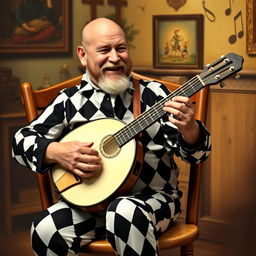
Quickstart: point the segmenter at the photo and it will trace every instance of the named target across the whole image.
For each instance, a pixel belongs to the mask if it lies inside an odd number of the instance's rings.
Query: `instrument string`
[[[113,148],[115,144],[116,146],[117,142],[114,136],[110,136],[105,142],[104,144],[105,146],[104,145],[105,152],[109,152],[109,149]]]
[[[138,118],[133,122],[129,124],[120,131],[117,135],[119,140],[121,139],[123,143],[124,142],[132,137],[145,128],[150,124],[165,114],[165,111],[162,109],[166,101],[174,97],[174,96],[181,95],[187,96],[187,94],[185,93],[191,92],[191,94],[195,92],[195,90],[188,89],[188,90],[181,89],[179,95],[176,91],[168,95],[169,96],[160,101],[146,112]]]

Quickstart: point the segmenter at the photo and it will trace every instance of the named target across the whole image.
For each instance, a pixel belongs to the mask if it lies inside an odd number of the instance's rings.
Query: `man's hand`
[[[186,143],[191,144],[196,144],[198,140],[200,131],[198,123],[195,121],[194,112],[195,112],[193,103],[191,102],[189,98],[181,96],[177,96],[172,99],[172,100],[165,103],[165,107],[163,109],[167,112],[171,114],[173,114],[169,116],[169,121],[173,123],[173,124],[177,126],[178,130],[182,135]],[[172,115],[176,116],[176,120]]]
[[[70,142],[53,142],[49,144],[46,150],[45,154],[44,163],[49,164],[53,163],[57,163],[61,165],[65,169],[77,175],[82,178],[87,178],[93,176],[95,171],[102,171],[102,166],[101,159],[97,151],[92,148],[93,142],[87,143],[76,141],[72,141]]]

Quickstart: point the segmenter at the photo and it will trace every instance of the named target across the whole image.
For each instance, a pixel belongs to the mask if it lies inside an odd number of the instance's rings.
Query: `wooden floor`
[[[2,229],[3,225],[1,225],[0,232],[0,241],[1,255],[6,256],[32,256],[34,255],[31,249],[30,240],[30,225],[31,219],[29,218],[24,219],[20,218],[15,220],[14,226],[13,230],[12,235],[6,236]],[[229,248],[220,244],[212,243],[207,241],[199,240],[195,243],[195,256],[230,256],[232,255]],[[172,249],[174,250],[162,251],[161,256],[179,256],[179,249]],[[104,256],[102,255],[96,255],[99,256]],[[90,256],[93,254],[88,254]]]

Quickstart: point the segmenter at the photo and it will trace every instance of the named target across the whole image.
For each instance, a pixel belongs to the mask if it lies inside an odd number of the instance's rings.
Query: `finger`
[[[78,140],[74,140],[73,143],[75,143],[75,144],[80,146],[81,147],[87,147],[91,148],[92,147],[94,143],[92,142],[82,142]]]
[[[179,102],[174,102],[173,105],[173,107],[181,112],[186,113],[188,112],[188,107],[184,104],[186,103],[181,102],[183,103]]]
[[[74,168],[70,171],[81,177],[90,177],[94,175],[96,171],[97,172],[102,171],[102,165],[100,164],[92,164],[82,163],[78,163],[75,168]]]
[[[81,162],[77,164],[76,168],[82,171],[89,172],[99,171],[102,170],[102,166],[99,162],[98,164],[84,163]]]
[[[193,107],[193,103],[192,102],[188,97],[180,96],[174,96],[176,97],[172,98],[172,101],[175,102],[183,103],[188,107],[190,108]]]
[[[82,171],[78,169],[74,169],[72,172],[76,175],[82,178],[88,178],[93,176],[94,174],[94,172],[90,171]]]
[[[193,116],[193,111],[194,109],[193,104],[191,108],[189,107],[184,103],[176,102],[171,102],[173,101],[166,103],[166,106],[162,109],[167,112],[174,115],[179,116],[180,113],[177,112],[177,110],[181,112],[181,113],[188,114],[192,114]],[[182,116],[179,117],[182,118]]]
[[[182,108],[186,107],[185,103],[176,101],[169,101],[165,103],[165,107],[169,107],[181,110]]]
[[[181,120],[182,120],[184,116],[183,112],[182,112],[179,110],[174,108],[170,110],[172,111],[170,113],[174,116],[172,117],[176,117],[176,119]]]
[[[177,119],[172,116],[168,116],[170,117],[168,118],[171,123],[173,124],[177,127],[178,131],[180,131],[185,127],[186,123],[184,121],[180,120]]]
[[[100,153],[96,150],[92,148],[86,147],[82,147],[80,150],[81,153],[84,154],[90,155],[93,156],[98,156],[99,154]]]
[[[88,147],[92,147],[94,143],[92,142],[81,142],[83,146]]]
[[[83,154],[79,157],[78,161],[79,159],[79,162],[93,164],[98,164],[102,162],[102,159],[98,156]]]
[[[184,115],[184,114],[188,113],[188,109],[184,106],[180,106],[182,105],[179,103],[172,103],[172,108],[171,106],[165,107],[164,106],[163,110],[172,115],[175,116],[180,119],[183,119]]]

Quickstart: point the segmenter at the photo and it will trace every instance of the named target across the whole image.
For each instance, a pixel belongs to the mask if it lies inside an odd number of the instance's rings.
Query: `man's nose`
[[[120,58],[117,51],[114,49],[110,51],[109,56],[109,61],[113,62],[117,62],[121,59]]]

